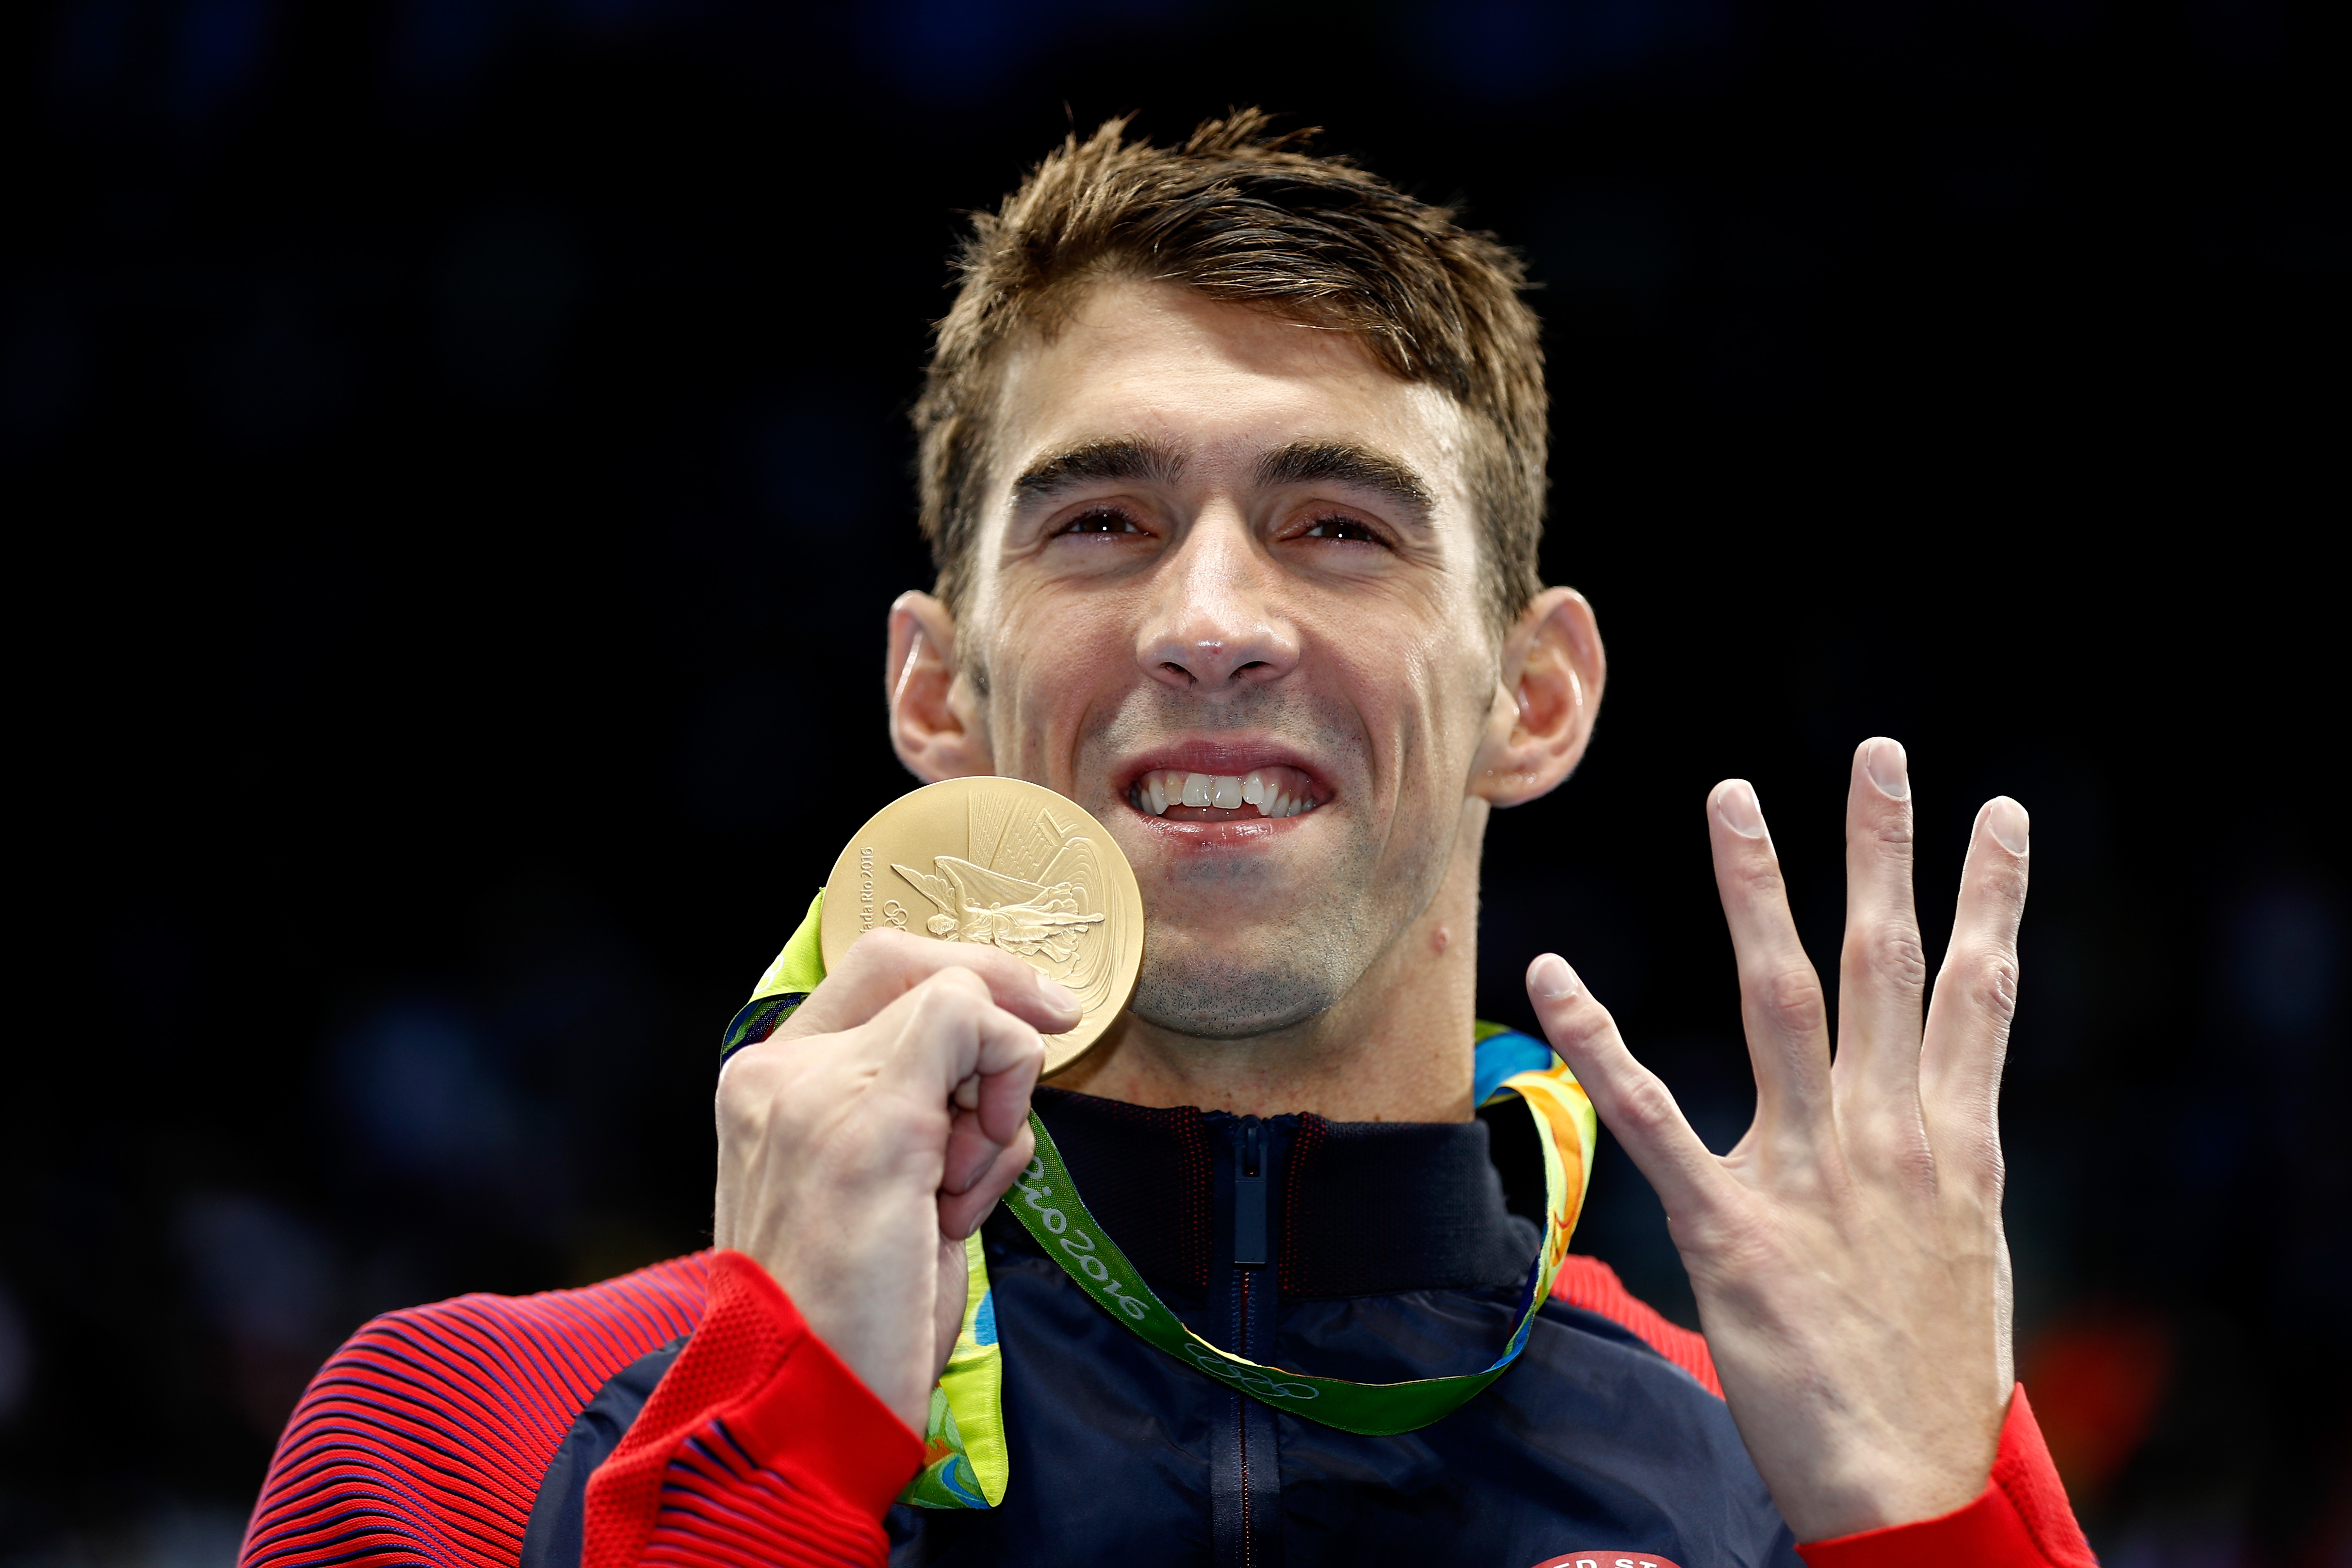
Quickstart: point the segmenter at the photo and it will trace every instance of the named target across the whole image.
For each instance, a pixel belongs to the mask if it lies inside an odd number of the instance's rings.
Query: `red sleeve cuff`
[[[1799,1553],[1811,1568],[2096,1568],[2096,1561],[2083,1535],[2021,1385],[2015,1388],[1986,1490],[1972,1503],[1942,1516],[1799,1546]]]
[[[843,1510],[877,1521],[922,1462],[923,1444],[824,1344],[763,1268],[743,1253],[722,1249],[712,1256],[707,1310],[687,1346],[656,1386],[629,1433],[587,1483],[582,1568],[634,1568],[656,1526],[666,1471],[685,1440],[716,1420],[756,1464],[785,1477],[805,1492],[829,1493]]]
[[[739,1252],[721,1252],[719,1267],[732,1260],[742,1277],[742,1290],[760,1298],[768,1312],[796,1333],[796,1341],[772,1375],[746,1400],[722,1413],[726,1427],[756,1464],[827,1487],[860,1511],[878,1520],[924,1462],[924,1443],[813,1333],[782,1291],[762,1267]]]

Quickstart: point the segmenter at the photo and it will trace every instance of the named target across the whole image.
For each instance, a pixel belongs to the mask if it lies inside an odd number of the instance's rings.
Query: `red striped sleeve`
[[[702,1314],[709,1257],[697,1254],[583,1290],[518,1298],[475,1295],[389,1314],[366,1325],[322,1367],[298,1405],[274,1458],[246,1535],[240,1568],[325,1568],[331,1564],[513,1568],[543,1473],[575,1416],[614,1374],[647,1352],[693,1331]]]
[[[923,1459],[922,1441],[882,1405],[814,1333],[763,1268],[741,1254],[714,1254],[707,1316],[624,1440],[588,1483],[582,1568],[763,1568],[778,1564],[884,1564],[889,1549],[879,1520]]]

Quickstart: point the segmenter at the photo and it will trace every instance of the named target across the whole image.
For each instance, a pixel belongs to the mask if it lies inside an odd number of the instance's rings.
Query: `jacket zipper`
[[[1233,1259],[1237,1284],[1237,1352],[1246,1356],[1251,1353],[1251,1287],[1255,1270],[1266,1264],[1266,1184],[1263,1160],[1264,1126],[1255,1115],[1241,1118],[1241,1136],[1234,1188]],[[1241,1539],[1243,1568],[1252,1568],[1255,1558],[1250,1473],[1249,1401],[1241,1396],[1235,1407],[1240,1469]]]
[[[1246,1396],[1240,1396],[1235,1406],[1236,1438],[1240,1458],[1240,1477],[1241,1539],[1243,1568],[1251,1568],[1255,1559],[1250,1479],[1250,1456],[1248,1437],[1248,1406]],[[1251,1275],[1241,1271],[1239,1278],[1240,1320],[1247,1333]]]
[[[1256,1117],[1242,1117],[1237,1172],[1234,1188],[1233,1261],[1237,1268],[1264,1267],[1267,1262],[1267,1214],[1266,1180],[1263,1162],[1264,1127]],[[1246,1303],[1246,1276],[1244,1300]]]

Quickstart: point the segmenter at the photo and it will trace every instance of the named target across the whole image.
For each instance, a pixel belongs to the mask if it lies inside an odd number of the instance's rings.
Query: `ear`
[[[992,758],[969,682],[959,673],[954,655],[955,623],[947,607],[931,594],[910,591],[899,596],[889,611],[885,675],[892,744],[901,762],[925,784],[952,778],[993,774]]]
[[[1591,738],[1605,680],[1605,656],[1592,609],[1580,594],[1568,588],[1550,588],[1538,594],[1506,638],[1496,700],[1469,780],[1471,793],[1502,808],[1538,799],[1566,779],[1580,761]]]

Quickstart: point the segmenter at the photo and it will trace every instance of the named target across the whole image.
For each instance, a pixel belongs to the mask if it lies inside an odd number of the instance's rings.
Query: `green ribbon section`
[[[1520,1354],[1565,1253],[1590,1181],[1597,1125],[1590,1101],[1564,1066],[1507,1076],[1489,1100],[1514,1093],[1536,1120],[1545,1160],[1547,1205],[1545,1232],[1528,1273],[1513,1334],[1496,1362],[1476,1374],[1383,1384],[1363,1384],[1295,1373],[1234,1356],[1195,1335],[1163,1304],[1085,1207],[1044,1123],[1032,1113],[1037,1156],[1003,1200],[1045,1250],[1089,1296],[1131,1332],[1212,1378],[1279,1409],[1336,1428],[1366,1435],[1392,1435],[1423,1427],[1454,1411],[1503,1374]],[[1010,1474],[1002,1407],[1002,1359],[996,1333],[993,1295],[978,1232],[965,1243],[968,1288],[964,1322],[929,1406],[923,1467],[900,1497],[904,1502],[929,1508],[989,1508],[1002,1501]],[[819,936],[822,892],[722,1038],[722,1056],[767,1036],[824,977]],[[1483,1020],[1475,1027],[1477,1040],[1503,1030]]]
[[[929,1406],[923,1465],[899,1500],[918,1507],[985,1509],[1001,1503],[1010,1476],[1002,1411],[1002,1360],[996,1339],[993,1299],[978,1230],[966,1240],[967,1302],[962,1328]]]
[[[1362,1435],[1386,1436],[1419,1429],[1448,1415],[1500,1376],[1520,1354],[1564,1253],[1591,1169],[1591,1105],[1563,1069],[1551,1073],[1523,1073],[1507,1082],[1535,1118],[1546,1158],[1548,1230],[1530,1269],[1514,1333],[1496,1362],[1475,1374],[1370,1385],[1311,1375],[1257,1364],[1210,1344],[1175,1318],[1085,1207],[1045,1126],[1033,1111],[1030,1121],[1037,1155],[1003,1201],[1045,1250],[1088,1295],[1135,1334],[1198,1370],[1272,1406],[1326,1426]],[[1581,1159],[1571,1188],[1556,1127],[1541,1102],[1556,1096],[1579,1127]]]

